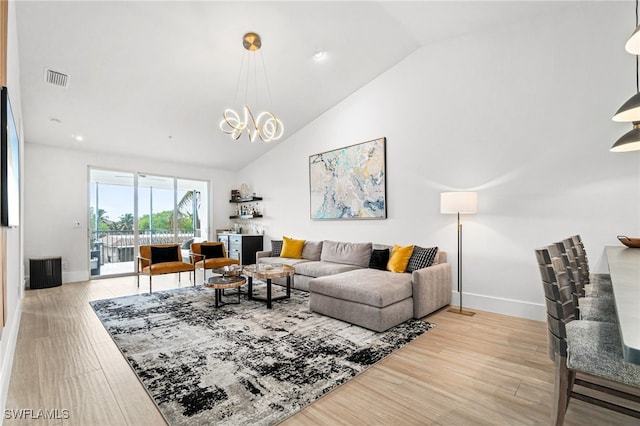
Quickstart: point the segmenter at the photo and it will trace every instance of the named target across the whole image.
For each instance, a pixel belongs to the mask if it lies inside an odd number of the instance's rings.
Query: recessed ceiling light
[[[326,51],[322,50],[318,50],[313,56],[314,59],[318,61],[323,60],[326,56]]]
[[[73,138],[77,141],[82,141],[84,140],[83,136],[79,135],[72,135],[72,139]]]

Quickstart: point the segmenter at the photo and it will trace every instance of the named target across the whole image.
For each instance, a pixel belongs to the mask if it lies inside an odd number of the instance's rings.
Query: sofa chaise
[[[451,266],[446,261],[446,253],[438,250],[431,266],[403,273],[370,268],[373,252],[386,249],[393,250],[391,246],[369,243],[338,242],[325,240],[326,241],[305,241],[300,258],[272,256],[272,251],[261,251],[257,253],[257,262],[267,264],[279,263],[294,266],[295,271],[292,287],[310,292],[310,310],[379,332],[384,331],[411,318],[419,319],[451,303]],[[275,279],[276,284],[285,284]]]

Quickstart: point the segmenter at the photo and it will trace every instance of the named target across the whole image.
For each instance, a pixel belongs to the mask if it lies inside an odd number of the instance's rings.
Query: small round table
[[[272,301],[275,301],[290,298],[291,288],[291,277],[295,274],[295,270],[293,266],[278,264],[278,265],[259,264],[255,265],[248,265],[243,268],[243,274],[248,277],[248,300],[258,300],[266,302],[268,310],[272,308]],[[285,277],[286,276],[286,295],[273,298],[272,295],[272,279]],[[253,278],[261,279],[265,279],[267,284],[267,294],[266,298],[253,297]]]
[[[244,285],[247,280],[242,276],[236,275],[238,276],[215,276],[208,279],[208,281],[203,285],[208,288],[213,288],[215,295],[215,308],[228,304],[240,304],[240,287]],[[238,300],[237,302],[222,302],[222,290],[231,288],[237,288]]]

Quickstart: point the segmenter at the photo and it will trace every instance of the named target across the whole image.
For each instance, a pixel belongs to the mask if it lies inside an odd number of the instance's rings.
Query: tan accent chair
[[[150,294],[152,291],[152,276],[171,273],[178,273],[179,280],[180,282],[181,272],[189,272],[189,277],[191,281],[191,274],[193,271],[195,284],[195,269],[192,263],[183,262],[180,246],[179,244],[155,244],[153,245],[141,245],[139,248],[137,284],[139,288],[140,275],[149,275]],[[154,250],[157,253],[156,260],[154,263],[153,254]]]
[[[198,243],[194,242],[191,246],[191,255],[193,259],[195,270],[200,269],[203,269],[203,281],[206,280],[206,269],[211,269],[234,265],[240,265],[238,260],[227,257],[226,248],[222,242],[202,242]],[[206,252],[208,247],[214,247],[217,246],[221,246],[222,253],[222,257],[208,257],[202,252]],[[195,281],[195,271],[194,272],[194,283]]]

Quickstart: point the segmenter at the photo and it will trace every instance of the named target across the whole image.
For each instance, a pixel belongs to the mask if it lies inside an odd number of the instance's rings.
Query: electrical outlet
[[[67,270],[67,263],[68,262],[64,261],[62,263],[62,268],[63,270]]]

